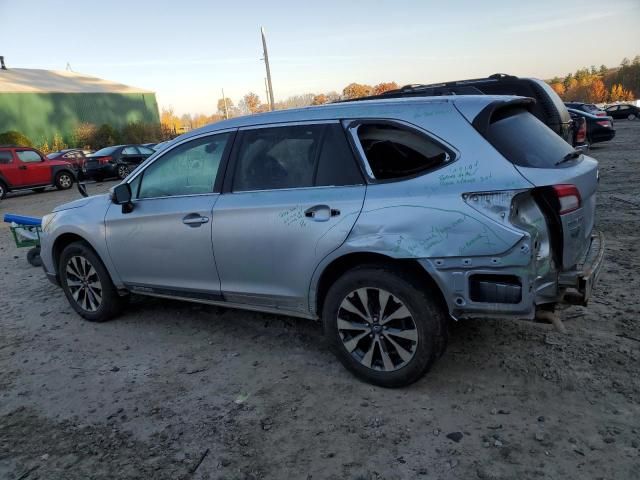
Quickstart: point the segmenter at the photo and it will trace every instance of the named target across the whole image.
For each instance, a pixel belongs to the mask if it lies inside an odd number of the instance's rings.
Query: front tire
[[[120,296],[112,282],[108,272],[95,252],[83,242],[74,242],[67,246],[61,254],[58,269],[61,285],[70,304],[79,315],[89,321],[100,322],[108,320],[119,314],[123,309],[126,299]]]
[[[429,286],[409,273],[399,269],[385,266],[362,266],[349,271],[337,280],[326,295],[322,315],[326,339],[334,352],[345,367],[358,377],[370,383],[384,387],[399,387],[409,385],[423,376],[445,348],[447,335],[446,317],[435,298],[435,292],[429,290]]]
[[[70,172],[62,171],[57,174],[55,178],[55,185],[58,190],[63,190],[70,189],[73,185],[74,181],[73,176]]]

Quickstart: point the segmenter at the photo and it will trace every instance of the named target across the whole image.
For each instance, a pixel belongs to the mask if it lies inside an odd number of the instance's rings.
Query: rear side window
[[[575,149],[533,115],[524,109],[517,108],[515,109],[506,109],[495,113],[485,135],[488,141],[508,160],[517,166],[540,168],[556,168],[558,162]]]
[[[452,157],[444,148],[425,135],[411,129],[387,123],[367,123],[357,126],[357,136],[375,179],[386,180],[413,176],[424,173],[439,167],[450,161]]]
[[[12,155],[11,151],[0,151],[0,164],[8,164],[12,162]]]
[[[333,124],[300,125],[264,128],[243,131],[237,152],[233,188],[234,192],[247,191],[299,188],[317,186],[333,186],[363,184],[362,178],[341,126],[337,123]]]

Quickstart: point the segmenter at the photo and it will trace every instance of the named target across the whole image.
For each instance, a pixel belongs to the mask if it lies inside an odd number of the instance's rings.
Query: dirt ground
[[[377,388],[354,379],[326,349],[319,326],[310,321],[139,297],[134,299],[125,315],[106,324],[91,324],[75,315],[60,291],[45,279],[42,270],[28,266],[24,250],[16,250],[8,228],[0,223],[0,478],[5,479],[384,479],[640,479],[640,122],[618,121],[615,140],[594,147],[591,154],[601,162],[598,225],[607,239],[606,264],[590,307],[571,307],[561,312],[569,334],[559,334],[548,325],[513,321],[467,321],[452,325],[448,351],[425,378],[408,388],[393,390]],[[0,203],[0,211],[39,215],[79,195],[74,191],[13,195]]]

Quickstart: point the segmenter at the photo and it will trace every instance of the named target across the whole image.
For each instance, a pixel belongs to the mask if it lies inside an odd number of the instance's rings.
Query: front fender
[[[73,208],[57,212],[41,235],[41,256],[46,272],[57,273],[57,265],[55,265],[53,256],[55,243],[65,235],[73,235],[79,237],[92,247],[102,261],[110,275],[114,285],[118,288],[123,288],[123,283],[114,266],[108,253],[106,242],[106,234],[105,217],[107,208],[110,201],[106,195],[102,198],[95,200],[85,207]]]

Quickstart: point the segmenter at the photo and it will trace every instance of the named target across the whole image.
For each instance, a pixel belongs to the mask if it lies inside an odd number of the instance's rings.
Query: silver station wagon
[[[89,321],[105,321],[121,312],[130,293],[177,299],[322,320],[328,343],[348,370],[371,383],[389,387],[406,385],[420,378],[446,349],[448,320],[469,317],[534,319],[539,311],[551,312],[560,303],[586,304],[602,264],[603,240],[593,227],[599,164],[574,149],[531,114],[532,99],[506,96],[447,96],[348,102],[230,119],[184,134],[146,160],[109,194],[83,198],[59,207],[44,217],[41,256],[47,276],[61,287],[75,311]]]

